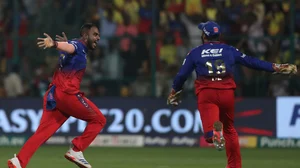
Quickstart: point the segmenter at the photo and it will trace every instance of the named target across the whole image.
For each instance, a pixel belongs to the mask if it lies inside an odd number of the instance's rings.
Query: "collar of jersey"
[[[81,40],[77,40],[84,45],[86,48],[86,44]]]
[[[81,40],[77,40],[81,43],[82,43],[85,48],[86,51],[87,49],[87,45]]]
[[[222,42],[218,41],[211,41],[209,42],[204,42],[204,44],[212,44],[210,43],[215,44],[220,44]]]

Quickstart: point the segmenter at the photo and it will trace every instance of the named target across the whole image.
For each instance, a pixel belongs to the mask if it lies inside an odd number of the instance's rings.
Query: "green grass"
[[[92,164],[93,168],[225,168],[226,164],[225,152],[219,152],[214,149],[192,148],[103,148],[90,147],[85,152],[85,158]],[[299,159],[300,149],[242,149],[243,164],[243,168],[300,168],[300,163]],[[66,160],[63,156],[68,147],[48,146],[43,146],[36,153],[31,160],[27,168],[73,168],[77,166]],[[7,159],[12,157],[20,148],[18,147],[0,147],[0,168],[6,168]]]

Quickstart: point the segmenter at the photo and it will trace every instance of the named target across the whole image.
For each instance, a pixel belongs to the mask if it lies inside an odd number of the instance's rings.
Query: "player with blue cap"
[[[233,76],[233,68],[236,64],[240,64],[250,68],[269,72],[285,74],[296,74],[297,70],[296,66],[292,64],[277,64],[260,60],[252,56],[248,56],[232,46],[220,43],[220,34],[221,36],[220,26],[212,20],[204,23],[199,23],[198,28],[203,31],[202,36],[203,44],[191,50],[187,55],[183,63],[181,68],[174,79],[171,92],[166,103],[176,106],[182,101],[179,100],[183,85],[190,74],[195,70],[197,77],[195,81],[195,92],[197,99],[198,110],[199,110],[202,122],[205,140],[209,143],[213,143],[218,150],[226,149],[227,159],[227,168],[242,168],[240,149],[238,135],[234,127],[234,106],[235,102],[234,93],[236,86]]]

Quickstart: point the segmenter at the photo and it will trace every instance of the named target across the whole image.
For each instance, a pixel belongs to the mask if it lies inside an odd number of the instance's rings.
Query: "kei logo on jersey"
[[[203,49],[201,55],[201,57],[217,57],[222,56],[223,48],[219,48],[221,49]]]

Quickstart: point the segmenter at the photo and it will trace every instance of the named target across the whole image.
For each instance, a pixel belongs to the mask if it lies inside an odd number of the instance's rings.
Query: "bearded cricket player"
[[[84,96],[84,94],[80,90],[80,84],[85,72],[87,61],[87,56],[88,50],[93,50],[95,49],[100,38],[99,30],[95,24],[87,23],[80,28],[80,37],[78,40],[60,41],[54,41],[48,34],[44,33],[45,38],[38,38],[37,46],[44,49],[53,48],[59,51],[59,61],[57,69],[54,74],[53,79],[43,99],[43,114],[36,132],[30,137],[19,152],[14,158],[8,160],[8,168],[25,168],[33,155],[39,147],[51,137],[63,124],[70,116],[83,120],[87,122],[87,126],[81,136],[79,136],[73,139],[71,147],[65,154],[65,158],[82,168],[91,168],[91,166],[84,157],[82,152],[90,145],[106,124],[106,119],[97,106]]]

